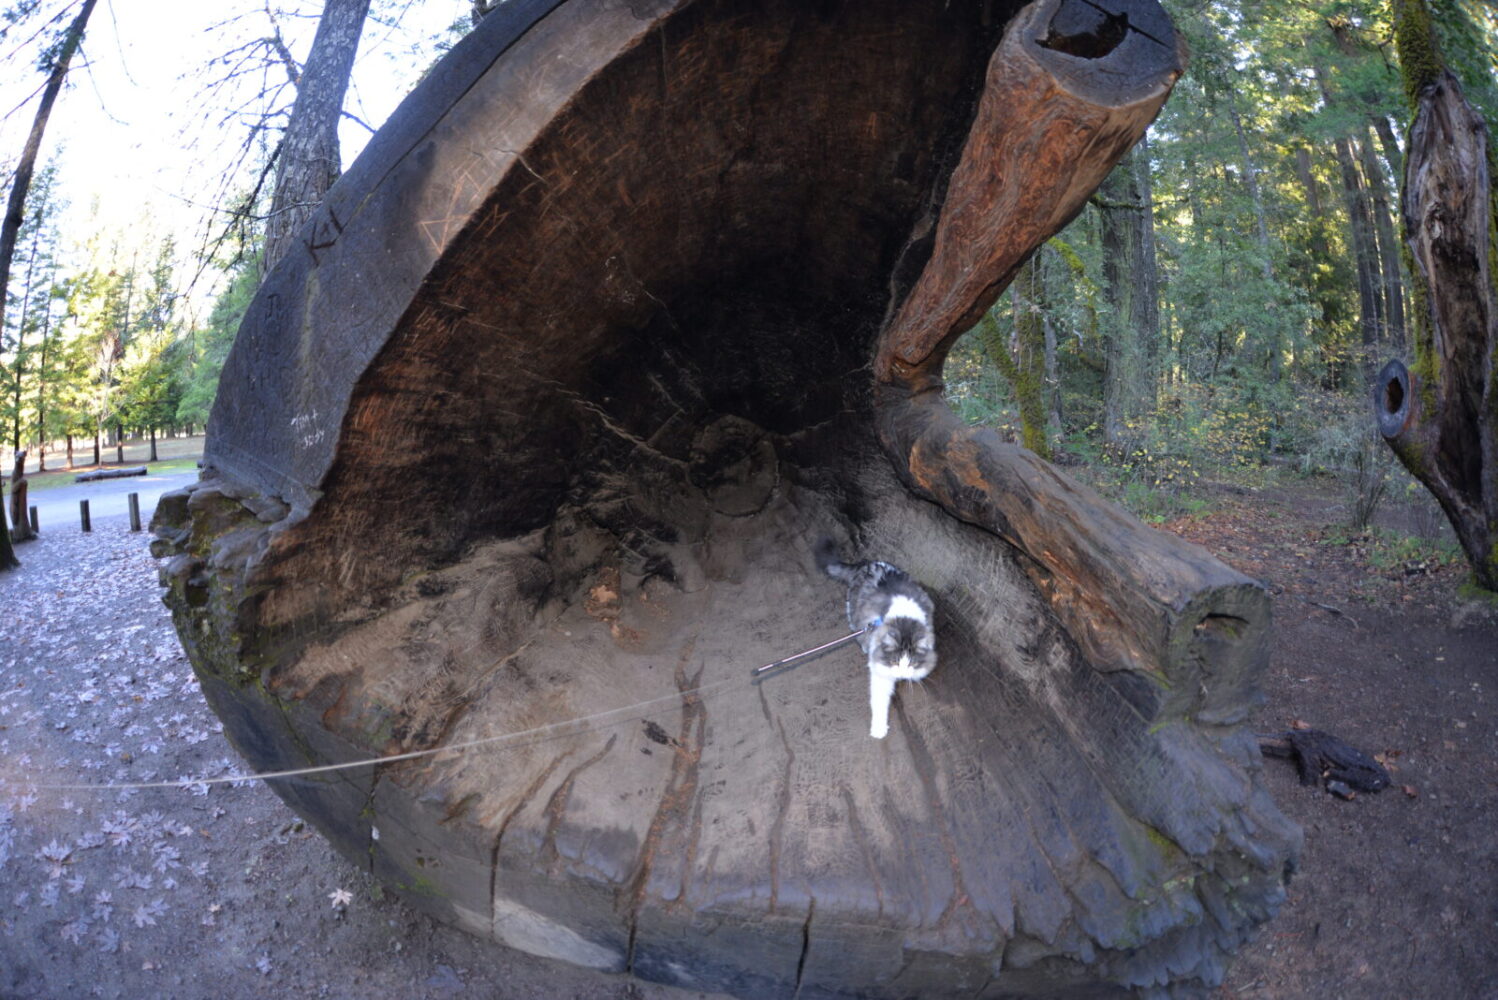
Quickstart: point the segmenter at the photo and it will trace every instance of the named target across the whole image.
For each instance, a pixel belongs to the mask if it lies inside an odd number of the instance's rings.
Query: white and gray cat
[[[870,681],[871,737],[883,738],[887,735],[890,703],[898,680],[918,681],[926,677],[936,665],[933,604],[929,596],[905,571],[883,561],[844,564],[838,557],[836,547],[829,538],[819,540],[815,552],[818,566],[831,577],[848,585],[847,612],[850,627],[864,630],[858,640],[866,655]]]

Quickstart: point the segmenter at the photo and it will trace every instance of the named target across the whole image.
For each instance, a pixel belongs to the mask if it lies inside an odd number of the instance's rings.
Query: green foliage
[[[240,324],[258,286],[260,275],[257,263],[250,259],[230,267],[228,284],[214,304],[206,327],[195,332],[192,348],[187,354],[182,379],[182,389],[175,413],[175,423],[206,425],[216,393],[221,371]]]
[[[1398,233],[1397,195],[1404,162],[1398,140],[1409,115],[1395,42],[1396,14],[1409,7],[1432,12],[1435,43],[1453,65],[1460,50],[1463,84],[1498,101],[1493,69],[1498,10],[1463,0],[1403,0],[1393,8],[1373,0],[1317,0],[1293,6],[1165,0],[1192,53],[1189,69],[1151,130],[1148,149],[1160,325],[1122,362],[1138,381],[1120,429],[1104,444],[1107,339],[1132,319],[1109,306],[1103,214],[1120,206],[1093,203],[1040,253],[1036,294],[1055,335],[1054,363],[1065,453],[1087,463],[1083,475],[1146,516],[1159,518],[1189,510],[1192,484],[1285,466],[1338,479],[1352,524],[1366,524],[1387,492],[1407,483],[1372,430],[1365,380],[1377,360],[1423,349],[1417,335],[1421,302],[1398,243],[1376,232]],[[981,327],[954,347],[947,369],[949,395],[961,416],[1017,438],[1023,431],[1015,356],[1016,305],[1007,292],[984,323],[1003,331],[1009,361],[983,349],[994,333]],[[1364,263],[1371,252],[1378,313],[1371,322]],[[1124,261],[1125,281],[1141,288],[1143,262]],[[1354,232],[1354,211],[1364,212],[1375,231]],[[1402,314],[1412,339],[1401,342],[1396,317]]]

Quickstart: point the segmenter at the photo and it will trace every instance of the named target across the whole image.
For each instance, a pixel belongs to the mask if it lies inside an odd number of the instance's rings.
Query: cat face
[[[920,680],[927,676],[935,666],[936,660],[932,630],[925,624],[913,618],[891,618],[876,628],[869,646],[869,669],[884,676],[898,680]]]

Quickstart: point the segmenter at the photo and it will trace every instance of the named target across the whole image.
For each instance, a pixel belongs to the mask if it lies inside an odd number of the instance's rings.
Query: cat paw
[[[888,732],[888,728],[887,724],[883,726],[875,725],[871,725],[870,736],[876,739],[882,739],[886,737]]]

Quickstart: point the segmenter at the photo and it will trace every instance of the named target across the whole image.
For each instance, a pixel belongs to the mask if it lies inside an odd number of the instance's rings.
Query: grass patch
[[[51,489],[74,485],[78,474],[100,468],[111,468],[110,464],[102,466],[81,466],[70,470],[48,471],[44,473],[32,473],[27,475],[28,493],[31,495]],[[147,466],[148,475],[168,474],[196,470],[198,461],[197,457],[185,457],[154,463],[134,463]],[[9,494],[9,485],[5,490]]]

